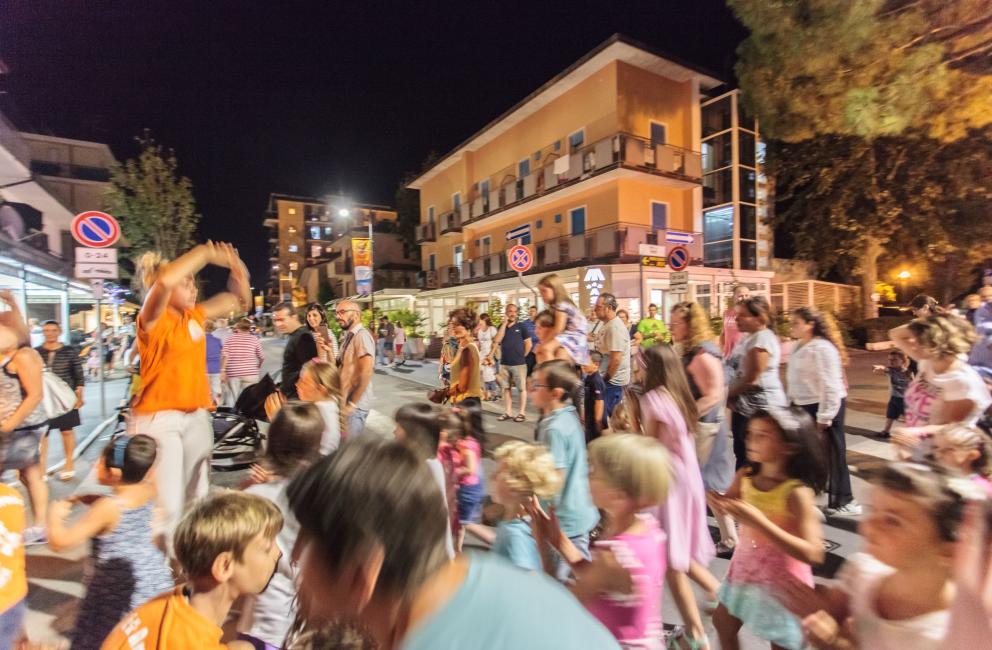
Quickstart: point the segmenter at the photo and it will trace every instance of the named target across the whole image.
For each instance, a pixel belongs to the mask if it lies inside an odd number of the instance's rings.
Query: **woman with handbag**
[[[39,354],[30,347],[28,333],[13,295],[8,290],[0,293],[0,299],[9,309],[0,314],[0,444],[3,462],[0,472],[15,468],[28,493],[35,525],[25,529],[23,537],[25,545],[45,543],[44,525],[47,513],[48,491],[39,457],[39,443],[49,421],[43,403],[44,392],[42,375],[44,366]]]
[[[483,395],[480,352],[473,341],[472,334],[478,321],[475,312],[465,308],[459,308],[449,313],[450,330],[457,342],[457,349],[451,362],[450,371],[450,383],[447,389],[447,394],[453,405],[469,400],[469,404],[473,403],[481,407],[481,399]]]
[[[63,344],[59,339],[62,333],[60,324],[52,319],[44,323],[42,328],[46,341],[35,349],[43,359],[47,369],[66,384],[75,394],[75,402],[67,413],[51,419],[41,441],[40,450],[40,464],[43,469],[47,467],[47,456],[49,435],[52,430],[60,430],[65,461],[59,476],[60,481],[69,481],[75,476],[74,467],[75,427],[80,426],[79,408],[83,405],[84,374],[79,353],[74,347]]]
[[[771,308],[766,298],[758,295],[741,301],[736,305],[738,330],[746,334],[727,359],[728,387],[728,404],[732,411],[731,428],[733,435],[733,449],[736,460],[736,468],[740,469],[747,461],[745,444],[748,420],[756,412],[769,406],[785,407],[788,403],[780,377],[781,349],[777,335],[768,327],[772,322]]]
[[[716,338],[709,326],[709,318],[701,306],[694,302],[682,302],[673,307],[669,323],[673,340],[681,356],[692,397],[695,401],[700,421],[695,435],[697,455],[706,491],[726,492],[734,479],[734,464],[731,458],[729,423],[724,414],[726,388],[721,354],[716,344]],[[720,540],[716,548],[718,554],[731,552],[737,544],[738,536],[732,517],[725,515],[715,515],[720,531]]]

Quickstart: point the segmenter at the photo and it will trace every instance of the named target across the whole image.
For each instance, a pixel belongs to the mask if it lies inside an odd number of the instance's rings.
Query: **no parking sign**
[[[71,232],[76,241],[84,246],[92,248],[102,248],[111,246],[117,242],[120,236],[120,227],[116,219],[110,215],[99,211],[86,211],[75,216],[71,223]]]
[[[508,250],[508,262],[512,270],[522,274],[527,271],[533,266],[533,256],[529,248],[523,245],[516,245]]]

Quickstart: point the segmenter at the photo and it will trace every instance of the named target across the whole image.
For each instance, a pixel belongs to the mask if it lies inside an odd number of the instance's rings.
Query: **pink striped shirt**
[[[240,377],[257,376],[261,365],[264,360],[264,355],[258,338],[250,333],[246,332],[235,332],[224,342],[222,352],[226,357],[225,374],[229,377]]]

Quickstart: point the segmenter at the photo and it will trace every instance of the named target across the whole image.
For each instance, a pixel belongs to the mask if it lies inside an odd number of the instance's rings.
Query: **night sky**
[[[721,0],[606,0],[601,2],[357,1],[344,2],[120,1],[103,2],[22,0],[0,2],[0,56],[9,68],[4,105],[20,129],[106,142],[120,161],[138,153],[132,138],[148,127],[156,139],[175,150],[183,173],[191,178],[202,217],[201,236],[235,242],[257,278],[267,276],[266,243],[261,223],[269,192],[318,195],[332,191],[361,201],[393,205],[396,186],[405,172],[419,169],[428,152],[449,150],[617,31],[730,78],[735,47],[746,34]]]

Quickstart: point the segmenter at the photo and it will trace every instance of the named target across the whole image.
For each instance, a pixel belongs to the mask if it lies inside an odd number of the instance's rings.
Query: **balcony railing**
[[[522,177],[516,176],[510,167],[489,179],[492,189],[483,195],[477,191],[469,192],[468,199],[458,210],[441,215],[441,234],[448,232],[459,232],[460,228],[512,207],[570,186],[597,175],[618,168],[633,169],[679,181],[691,185],[699,185],[702,176],[701,155],[697,152],[670,145],[657,143],[625,133],[617,133],[570,152],[549,152],[542,155],[543,166]],[[446,229],[445,216],[454,224]]]
[[[536,256],[534,268],[540,272],[599,263],[640,263],[640,244],[663,245],[669,250],[676,245],[683,245],[689,250],[691,263],[697,265],[702,264],[703,252],[703,233],[691,233],[671,229],[655,230],[645,225],[622,222],[575,235],[565,235],[536,242],[532,247]],[[423,288],[445,287],[503,277],[510,277],[515,273],[508,265],[505,251],[485,254],[463,262],[460,268],[455,266],[443,266],[438,272],[435,286],[428,286],[426,274],[423,279]],[[682,243],[691,238],[691,243]]]
[[[427,242],[435,242],[437,238],[436,233],[436,228],[434,222],[427,222],[429,223],[418,224],[415,228],[415,241],[419,244]]]
[[[444,213],[440,215],[440,234],[459,233],[462,231],[462,209],[458,209],[460,210]],[[463,208],[468,208],[466,204]]]

